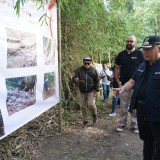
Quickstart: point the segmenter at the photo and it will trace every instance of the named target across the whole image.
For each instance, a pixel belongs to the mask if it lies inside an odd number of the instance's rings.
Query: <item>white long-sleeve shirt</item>
[[[102,78],[102,84],[105,84],[105,85],[110,85],[110,81],[107,79],[107,75],[113,77],[113,72],[108,68],[107,69],[104,69],[100,72],[100,77],[106,76],[104,78]],[[108,74],[106,75],[106,74]],[[106,72],[106,73],[105,73]]]

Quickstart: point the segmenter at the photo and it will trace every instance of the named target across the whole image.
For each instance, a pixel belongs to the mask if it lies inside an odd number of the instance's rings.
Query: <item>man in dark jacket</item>
[[[131,90],[134,86],[134,90],[130,105],[129,111],[131,112],[135,109],[137,109],[137,117],[140,139],[144,140],[143,153],[143,160],[160,160],[160,36],[149,36],[144,39],[144,41],[142,47],[143,49],[145,62],[142,63],[131,79],[120,88],[114,90],[118,90],[120,94],[126,91],[127,91]]]
[[[82,114],[83,124],[83,126],[86,126],[88,122],[87,117],[87,104],[92,114],[93,118],[93,123],[96,123],[97,121],[97,109],[95,103],[95,97],[97,97],[99,89],[99,75],[97,70],[93,67],[91,65],[92,60],[91,57],[87,56],[83,58],[83,66],[80,67],[75,70],[75,74],[72,79],[78,86],[80,91],[80,95],[79,97]]]

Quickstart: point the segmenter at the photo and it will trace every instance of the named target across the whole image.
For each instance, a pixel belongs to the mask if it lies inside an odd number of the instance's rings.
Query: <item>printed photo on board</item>
[[[44,75],[44,79],[43,94],[43,100],[45,100],[54,95],[55,93],[55,73],[53,72],[49,72],[51,73],[45,73]]]
[[[24,32],[10,28],[6,28],[7,40],[7,68],[19,68],[32,67],[37,65],[36,44],[36,37],[35,35],[30,33]]]
[[[46,65],[50,65],[54,64],[55,60],[55,44],[54,39],[46,38],[48,37],[43,37],[43,45],[44,53],[43,51],[44,55],[44,64]]]
[[[10,115],[11,115],[32,105],[36,102],[36,77],[34,74],[33,76],[21,77],[10,78],[6,79],[7,96],[6,100],[6,104],[9,116]]]

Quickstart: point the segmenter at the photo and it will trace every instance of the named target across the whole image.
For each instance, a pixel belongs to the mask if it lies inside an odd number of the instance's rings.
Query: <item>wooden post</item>
[[[57,21],[58,25],[57,23],[58,27],[58,62],[59,78],[59,89],[60,89],[59,91],[60,103],[58,104],[59,110],[58,116],[59,120],[59,132],[62,133],[62,109],[61,98],[61,94],[62,90],[61,92],[62,87],[61,72],[61,13],[60,6],[60,2],[61,1],[57,0],[57,8],[58,10],[57,15],[58,23]]]
[[[98,63],[101,63],[101,54],[99,49],[98,52]]]
[[[110,52],[108,54],[108,59],[110,67],[111,67],[111,63]]]

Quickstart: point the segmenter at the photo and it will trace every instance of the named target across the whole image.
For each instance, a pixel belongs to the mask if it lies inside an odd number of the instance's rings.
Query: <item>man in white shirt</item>
[[[100,73],[100,78],[102,79],[102,83],[103,93],[104,101],[108,101],[107,100],[109,96],[110,90],[110,85],[111,81],[110,81],[109,77],[112,78],[113,77],[113,73],[109,68],[109,63],[108,63],[104,61],[102,64],[103,68],[103,69]]]

